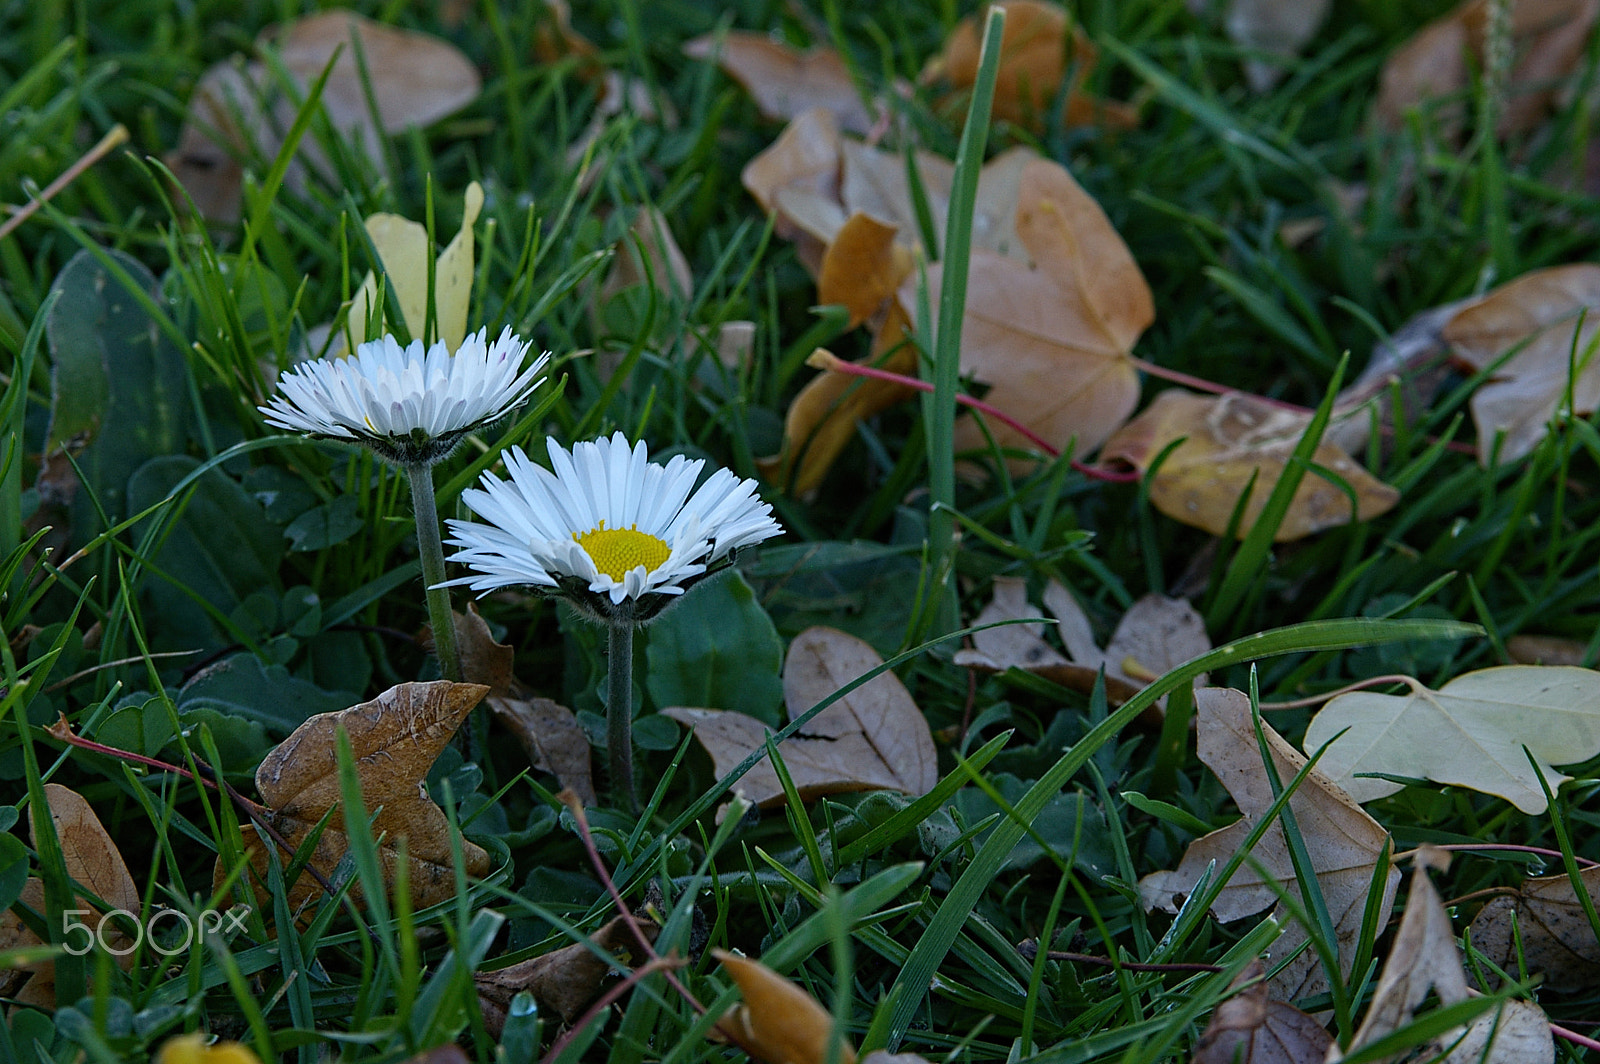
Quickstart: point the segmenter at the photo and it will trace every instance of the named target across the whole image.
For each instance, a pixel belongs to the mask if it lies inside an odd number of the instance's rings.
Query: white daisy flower
[[[720,468],[693,490],[705,462],[677,456],[664,465],[648,462],[644,443],[630,447],[620,431],[608,439],[576,444],[570,454],[553,440],[547,442],[554,473],[530,461],[518,446],[506,455],[509,482],[485,472],[481,488],[464,491],[461,500],[487,523],[450,520],[451,544],[464,548],[450,559],[471,566],[476,574],[453,581],[481,592],[523,584],[567,593],[593,616],[604,621],[647,619],[710,570],[722,568],[736,549],[782,534],[769,506],[755,495],[756,483]],[[592,593],[594,599],[584,604],[581,591]]]
[[[428,465],[443,459],[467,433],[498,420],[526,399],[539,382],[549,354],[543,354],[527,367],[522,366],[530,343],[519,340],[508,327],[494,343],[486,343],[486,329],[468,337],[453,355],[442,341],[425,350],[419,339],[403,349],[392,335],[361,344],[353,357],[306,362],[283,375],[278,384],[280,394],[260,410],[271,425],[316,436],[365,444],[385,459],[401,465]]]

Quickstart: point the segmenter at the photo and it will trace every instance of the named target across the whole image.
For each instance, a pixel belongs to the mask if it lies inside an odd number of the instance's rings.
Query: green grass
[[[234,805],[186,779],[62,745],[43,730],[63,713],[78,735],[187,766],[203,760],[249,796],[256,764],[298,720],[436,673],[413,635],[425,621],[405,477],[362,453],[276,434],[255,414],[271,379],[335,313],[371,265],[362,216],[390,210],[453,234],[469,180],[486,187],[470,326],[511,327],[551,352],[561,394],[465,446],[436,476],[442,512],[513,442],[533,452],[613,430],[756,477],[816,345],[859,359],[870,341],[816,304],[815,284],[739,183],[740,168],[779,133],[729,78],[680,54],[683,41],[722,27],[770,29],[799,44],[825,32],[871,89],[915,76],[970,4],[594,2],[573,15],[605,67],[640,79],[663,119],[610,117],[585,162],[568,159],[597,102],[580,62],[536,63],[529,45],[546,16],[537,1],[484,5],[450,28],[423,5],[363,5],[374,18],[448,37],[485,73],[480,99],[432,128],[393,139],[376,173],[333,144],[337,182],[286,180],[288,157],[249,160],[248,237],[176,215],[158,157],[174,145],[194,80],[298,8],[285,4],[115,5],[88,0],[0,6],[0,202],[22,204],[119,121],[134,137],[0,243],[0,802],[0,901],[40,875],[47,908],[17,916],[49,938],[74,895],[56,838],[26,829],[46,781],[88,798],[125,855],[145,903],[196,912],[213,904],[212,864],[251,834]],[[735,999],[709,948],[759,954],[841,1017],[854,1044],[964,1060],[1184,1061],[1228,983],[1272,938],[1256,918],[1222,926],[1197,906],[1172,919],[1137,905],[1137,878],[1176,865],[1189,841],[1236,816],[1187,734],[1132,723],[1142,707],[1199,672],[1278,701],[1401,670],[1431,684],[1496,663],[1519,632],[1574,637],[1600,660],[1600,437],[1591,418],[1566,418],[1531,456],[1486,470],[1442,441],[1471,441],[1465,375],[1361,458],[1403,495],[1388,515],[1285,546],[1258,534],[1226,545],[1156,513],[1137,485],[1097,482],[1060,463],[1027,476],[963,480],[950,465],[954,330],[938,328],[933,394],[865,422],[813,501],[762,486],[789,534],[739,561],[755,604],[783,644],[810,624],[835,624],[868,639],[909,687],[940,741],[936,796],[842,795],[716,823],[731,784],[648,697],[648,630],[639,640],[641,817],[590,809],[597,847],[631,906],[652,882],[664,891],[661,950],[690,958],[677,975],[714,1013]],[[1600,239],[1595,202],[1550,182],[1553,166],[1586,150],[1594,121],[1581,95],[1536,133],[1498,145],[1472,133],[1446,154],[1425,117],[1394,142],[1366,123],[1383,56],[1447,5],[1437,0],[1342,4],[1277,91],[1250,94],[1232,44],[1178,0],[1080,0],[1075,11],[1101,47],[1092,90],[1145,103],[1136,130],[964,128],[919,90],[904,100],[886,148],[915,142],[967,163],[1021,142],[1065,164],[1104,208],[1152,285],[1157,314],[1135,353],[1157,365],[1315,408],[1413,315],[1540,267],[1595,258]],[[373,905],[329,904],[293,931],[280,894],[240,932],[168,961],[143,948],[125,971],[103,954],[57,959],[58,1014],[13,1009],[0,1037],[0,1063],[147,1061],[170,1034],[200,1029],[248,1042],[264,1059],[390,1062],[454,1039],[477,1061],[521,1061],[549,1051],[562,1025],[552,1010],[513,1019],[499,1046],[483,1025],[469,977],[581,939],[612,912],[554,784],[480,712],[431,772],[429,790],[495,862],[452,901],[416,911],[383,896],[374,840],[361,830],[335,881],[362,884]],[[998,574],[1069,584],[1103,633],[1140,594],[1193,584],[1218,649],[1121,706],[1016,675],[971,676],[949,659]],[[39,489],[40,454],[73,417],[72,356],[51,338],[100,304],[57,281],[82,248],[126,277],[152,276],[133,309],[150,323],[117,350],[170,389],[99,426],[118,447],[84,461],[92,491],[63,506]],[[1413,786],[1368,807],[1404,851],[1423,841],[1512,843],[1600,860],[1599,761],[1579,765],[1542,818],[1466,789]],[[604,639],[552,602],[505,593],[478,604],[530,688],[600,720]],[[710,1024],[653,974],[570,1044],[568,1059],[694,1062],[736,1055],[703,1039]],[[689,292],[640,285],[597,307],[593,297],[640,208],[660,208],[693,269]],[[1465,854],[1437,881],[1446,899],[1518,882],[1534,857]],[[1025,959],[1013,945],[1043,934],[1055,950],[1218,969],[1154,972]],[[750,364],[727,370],[701,342],[740,319],[757,326]],[[1588,1033],[1597,997],[1537,992],[1551,1019]],[[1349,1032],[1376,973],[1362,970],[1322,1002]],[[1013,846],[1066,838],[1076,844],[1015,866]],[[1368,188],[1354,216],[1335,209],[1333,182]],[[720,660],[723,689],[774,683]],[[1322,219],[1310,241],[1285,245],[1281,224]],[[326,147],[332,131],[308,109],[295,129]],[[1297,741],[1310,714],[1293,709],[1271,723]],[[1385,957],[1393,927],[1368,926],[1372,958]],[[1406,190],[1389,160],[1404,150],[1418,159]]]

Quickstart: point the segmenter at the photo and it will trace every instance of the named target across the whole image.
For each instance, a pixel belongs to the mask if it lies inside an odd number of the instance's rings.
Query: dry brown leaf
[[[301,93],[320,76],[338,48],[343,48],[323,89],[322,102],[334,129],[350,139],[356,152],[380,169],[384,163],[379,136],[429,124],[462,108],[479,94],[482,79],[466,56],[447,42],[426,34],[384,26],[349,11],[329,11],[262,32],[258,45],[276,44],[283,65]],[[296,111],[294,103],[280,92],[265,63],[223,61],[206,72],[196,86],[177,148],[164,159],[206,218],[230,223],[238,218],[243,170],[239,159],[253,152],[269,160],[276,156]],[[374,129],[362,74],[355,55],[357,45],[364,56],[380,127]],[[316,146],[308,143],[301,148],[313,169],[328,176],[334,171]],[[291,170],[291,183],[304,182],[304,170]]]
[[[741,173],[741,182],[767,213],[774,215],[774,231],[779,237],[796,241],[799,258],[815,273],[826,245],[846,218],[838,197],[842,141],[836,117],[824,108],[813,108],[791,120],[773,144],[750,160]],[[816,236],[817,229],[827,235]]]
[[[1455,102],[1438,117],[1447,137],[1456,137],[1465,123],[1465,101],[1476,71],[1483,68],[1491,0],[1470,0],[1425,26],[1386,60],[1374,113],[1379,124],[1394,131],[1403,128],[1407,112],[1433,102],[1455,98]],[[1543,120],[1564,81],[1577,71],[1600,9],[1600,0],[1522,0],[1509,6],[1509,35],[1514,57],[1500,105],[1496,131],[1502,137],[1532,130]]]
[[[406,839],[412,905],[418,909],[455,896],[449,820],[424,789],[424,777],[469,711],[489,692],[485,685],[435,682],[399,684],[370,701],[343,710],[311,717],[263,759],[255,778],[271,824],[296,847],[331,807],[334,811],[309,863],[327,878],[349,847],[342,814],[335,737],[339,728],[347,731],[374,837],[381,836],[379,855],[386,881],[392,885],[398,864],[397,841]],[[320,886],[304,873],[288,890],[289,908],[296,913],[319,893]],[[467,873],[478,878],[489,873],[489,856],[481,847],[463,839],[461,843]],[[264,847],[273,843],[265,839],[250,849],[252,866],[265,884],[268,862]],[[220,881],[224,871],[219,860],[214,879]],[[351,897],[360,898],[359,883],[351,888]]]
[[[606,73],[598,48],[590,41],[571,27],[569,0],[541,0],[546,18],[539,21],[533,37],[532,52],[535,59],[541,64],[553,64],[571,57],[577,60],[577,74],[583,81],[592,81]]]
[[[1452,318],[1442,333],[1457,358],[1480,371],[1520,344],[1520,348],[1477,389],[1471,400],[1480,461],[1487,466],[1493,456],[1498,432],[1506,435],[1498,457],[1502,463],[1512,462],[1532,451],[1546,434],[1548,421],[1566,401],[1572,357],[1576,357],[1577,375],[1570,383],[1573,413],[1584,417],[1600,406],[1600,359],[1594,350],[1600,327],[1600,265],[1581,263],[1535,271],[1499,287]]]
[[[1209,1024],[1196,1045],[1190,1064],[1324,1064],[1328,1048],[1334,1040],[1313,1017],[1283,1002],[1269,999],[1267,984],[1263,981],[1264,967],[1258,959],[1253,962],[1231,982],[1229,989],[1238,992],[1218,1005]]]
[[[614,969],[639,965],[646,959],[625,917],[617,916],[601,927],[585,942],[576,942],[547,954],[540,955],[502,969],[477,973],[474,978],[486,1028],[495,1038],[500,1035],[512,997],[522,991],[530,991],[541,1007],[553,1009],[567,1023],[571,1023],[600,992],[602,982]],[[660,928],[653,920],[635,916],[635,922],[653,944]],[[608,962],[595,951],[617,958]]]
[[[472,1064],[472,1060],[459,1045],[452,1043],[445,1043],[427,1050],[422,1051],[402,1062],[402,1064]]]
[[[1099,206],[1058,163],[1037,159],[1024,165],[1020,176],[1016,228],[1021,245],[1036,266],[988,251],[973,251],[961,342],[961,370],[991,387],[985,399],[1064,451],[1075,438],[1078,457],[1092,452],[1129,418],[1139,397],[1139,378],[1129,356],[1134,342],[1155,317],[1150,291],[1131,254]],[[983,433],[965,417],[957,426],[955,445],[962,450],[987,446]],[[999,445],[1032,450],[1035,445],[1015,430],[996,422],[989,427]],[[937,306],[943,267],[937,263],[927,271],[930,299]],[[916,306],[916,282],[908,282],[899,292],[903,308]]]
[[[1241,540],[1251,530],[1309,423],[1310,415],[1274,407],[1244,392],[1212,397],[1170,388],[1160,393],[1148,409],[1106,442],[1101,459],[1123,461],[1143,471],[1175,440],[1186,438],[1163,462],[1149,484],[1150,499],[1163,514],[1221,537],[1244,490],[1254,476],[1254,486],[1236,533]],[[1345,492],[1313,470],[1306,473],[1274,538],[1277,543],[1295,540],[1351,521],[1351,503]],[[1323,439],[1314,453],[1313,462],[1338,474],[1356,492],[1359,520],[1369,520],[1394,507],[1400,493],[1371,475],[1335,445]]]
[[[43,790],[68,876],[108,906],[107,912],[119,910],[138,916],[142,911],[142,898],[115,843],[85,799],[78,793],[60,784],[46,783]],[[55,965],[51,959],[16,969],[0,969],[0,994],[19,1003],[52,1010],[55,1006]],[[9,908],[0,913],[0,951],[42,945],[41,939]],[[127,971],[133,961],[131,945],[118,927],[106,923],[104,932],[117,964]],[[46,911],[43,881],[30,876],[25,882],[18,900],[41,914]],[[100,909],[80,895],[75,900],[78,907],[87,911],[87,925],[92,929],[98,926]],[[30,806],[30,837],[37,849],[38,823]]]
[[[1136,122],[1136,113],[1125,104],[1094,99],[1080,89],[1097,60],[1096,48],[1061,6],[1039,0],[1008,0],[1002,5],[1006,11],[992,113],[994,117],[1039,129],[1052,103],[1070,74],[1064,117],[1066,125],[1100,123],[1130,129]],[[922,74],[923,82],[942,81],[948,84],[957,103],[965,104],[975,84],[980,60],[983,23],[980,14],[965,18],[952,32],[943,51]]]
[[[998,671],[1015,666],[1075,690],[1090,692],[1103,665],[1107,702],[1114,707],[1125,702],[1146,685],[1179,664],[1211,649],[1202,618],[1187,601],[1149,593],[1137,601],[1123,616],[1104,651],[1096,644],[1089,619],[1068,590],[1051,580],[1044,593],[1044,603],[1058,621],[1058,631],[1071,661],[1042,639],[1040,624],[1013,624],[974,633],[972,650],[957,651],[954,664]],[[992,600],[973,621],[973,625],[1043,616],[1027,602],[1024,580],[996,576]],[[1203,674],[1194,681],[1195,688],[1206,686]]]
[[[1332,5],[1332,0],[1231,0],[1224,19],[1224,26],[1230,39],[1242,48],[1283,57],[1293,57],[1312,39],[1325,21]],[[1286,72],[1284,64],[1246,57],[1243,65],[1247,81],[1255,92],[1265,92],[1274,87]]]
[[[833,1016],[805,991],[760,962],[715,948],[712,955],[723,965],[738,986],[744,1003],[733,1006],[717,1025],[755,1057],[770,1064],[826,1064],[833,1029]],[[842,1064],[856,1064],[856,1053],[848,1038],[842,1038],[837,1060]]]
[[[1583,667],[1586,663],[1588,646],[1584,641],[1548,635],[1519,634],[1506,639],[1506,650],[1511,661],[1518,664]]]
[[[1195,693],[1199,757],[1216,774],[1240,808],[1242,819],[1191,843],[1177,870],[1152,873],[1139,882],[1144,906],[1175,913],[1213,860],[1219,867],[1231,858],[1274,798],[1260,754],[1247,696],[1233,689],[1207,688]],[[1390,844],[1388,833],[1325,775],[1313,768],[1289,802],[1335,928],[1341,970],[1349,973],[1377,860]],[[1276,892],[1249,861],[1226,883],[1210,911],[1224,923],[1259,913],[1278,901]],[[1286,1001],[1324,992],[1329,983],[1314,950],[1305,950],[1271,981],[1272,993]],[[1270,880],[1292,895],[1299,896],[1297,878],[1281,825],[1274,822],[1251,852]],[[1264,721],[1262,725],[1279,779],[1286,785],[1305,765],[1306,759]],[[1269,958],[1286,956],[1306,940],[1306,930],[1281,910],[1275,914],[1287,927],[1269,950]],[[1380,926],[1388,919],[1401,874],[1390,867],[1376,916]]]
[[[829,46],[818,46],[804,52],[760,32],[729,30],[725,35],[709,34],[690,41],[683,46],[684,55],[696,59],[715,58],[719,66],[747,90],[764,117],[785,122],[816,106],[831,112],[842,129],[864,134],[875,124],[875,114],[864,103],[839,52]]]
[[[1560,992],[1576,992],[1600,985],[1600,945],[1569,877],[1565,873],[1527,879],[1513,895],[1494,898],[1479,911],[1470,926],[1472,947],[1514,977],[1519,974],[1518,942],[1513,933],[1513,921],[1520,939],[1520,955],[1529,972],[1543,975],[1542,986]],[[1580,872],[1580,879],[1593,902],[1600,903],[1600,867],[1589,867]]]
[[[799,734],[780,743],[778,749],[796,789],[804,800],[834,793],[888,789],[915,795],[926,793],[938,782],[936,755],[929,726],[903,684],[892,672],[884,672],[819,713]],[[790,645],[783,675],[786,710],[793,720],[843,686],[883,663],[881,657],[865,642],[835,629],[817,626],[800,633]],[[669,707],[660,712],[693,728],[695,736],[711,756],[716,774],[722,775],[764,744],[773,730],[759,720],[740,713],[690,707]],[[735,790],[757,806],[782,802],[785,793],[774,768],[764,757],[735,784]]]
[[[594,806],[598,801],[592,778],[590,742],[571,710],[547,698],[531,697],[517,689],[510,697],[489,696],[488,703],[497,717],[516,736],[535,768],[552,773],[564,788],[572,790],[585,806]]]
[[[1448,853],[1428,846],[1420,848],[1406,908],[1364,1019],[1349,1047],[1352,1053],[1409,1025],[1431,989],[1443,1007],[1465,1000],[1470,996],[1450,920],[1428,875],[1427,866],[1447,867]],[[1424,1049],[1423,1059],[1437,1059],[1440,1053],[1445,1064],[1553,1064],[1554,1048],[1549,1025],[1537,1007],[1525,1002],[1511,1001],[1476,1018],[1468,1027],[1445,1032]],[[1345,1057],[1334,1048],[1327,1059],[1337,1062]],[[1382,1058],[1384,1062],[1393,1062],[1406,1054]]]
[[[859,211],[851,215],[836,234],[823,255],[817,279],[819,304],[843,304],[850,313],[849,326],[853,328],[877,314],[895,294],[903,280],[913,271],[911,251],[895,240],[898,228]]]
[[[484,685],[489,688],[486,698],[503,697],[509,694],[515,679],[513,673],[514,650],[511,646],[495,642],[486,622],[482,618],[475,603],[469,603],[465,614],[456,611],[452,612],[462,675],[465,682]]]

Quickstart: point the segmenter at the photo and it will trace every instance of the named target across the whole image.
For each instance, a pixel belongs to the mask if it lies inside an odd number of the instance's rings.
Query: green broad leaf
[[[905,550],[870,542],[824,541],[763,547],[753,562],[741,562],[740,569],[782,635],[791,638],[814,624],[832,626],[866,641],[883,655],[893,655],[904,641],[907,619],[916,603],[921,572],[919,557]]]
[[[225,772],[250,774],[275,744],[269,737],[266,729],[260,722],[233,715],[201,704],[198,708],[187,708],[180,714],[180,722],[186,735],[194,738],[202,726],[209,730]]]
[[[742,576],[736,570],[695,587],[684,595],[684,601],[669,610],[649,628],[647,688],[657,707],[684,706],[737,711],[776,726],[783,692],[780,674],[783,647],[772,621]]]
[[[360,696],[347,691],[329,691],[292,675],[281,665],[265,665],[251,653],[236,653],[202,670],[179,693],[178,708],[186,723],[193,711],[206,709],[256,723],[275,733],[287,734],[313,715],[342,710],[361,701]]]
[[[1065,858],[1071,855],[1073,865],[1093,880],[1116,872],[1116,862],[1109,845],[1105,821],[1098,805],[1076,791],[1057,795],[1046,802],[1032,821],[1032,828],[1053,852]],[[1001,811],[1001,807],[977,787],[967,787],[956,793],[953,803],[967,827]],[[1013,847],[1001,865],[1001,871],[1025,869],[1044,857],[1047,850],[1031,835],[1025,834]],[[989,780],[1013,809],[1033,783],[1005,773],[998,773]],[[995,830],[992,826],[976,836],[975,843],[981,846]]]
[[[299,514],[284,530],[284,535],[291,540],[291,552],[304,552],[324,549],[345,541],[360,532],[364,525],[359,509],[359,499],[353,495],[341,495],[329,503],[314,507]]]
[[[27,849],[16,835],[6,833],[0,835],[0,911],[6,911],[19,897],[29,870],[29,862]]]
[[[95,728],[93,739],[103,744],[149,757],[156,757],[175,738],[171,722],[162,699],[152,696],[138,704],[119,707]]]
[[[161,332],[142,302],[87,248],[74,255],[52,284],[52,293],[61,293],[47,318],[46,333],[51,360],[52,406],[45,453],[54,454],[64,449],[75,454],[88,485],[110,516],[131,513],[126,495],[129,478],[147,459],[184,450],[189,418],[186,362],[182,352]],[[109,249],[105,253],[147,297],[154,299],[159,288],[153,275],[133,257]],[[77,478],[70,465],[58,457],[41,472],[41,481],[54,487],[62,498],[76,489]],[[92,526],[88,501],[79,497],[76,522],[81,529]]]
[[[282,595],[275,576],[285,550],[282,534],[266,517],[260,504],[233,479],[217,469],[200,476],[192,495],[151,561],[174,582],[145,574],[142,588],[160,622],[159,633],[180,649],[193,649],[197,640],[216,646],[236,642],[232,635],[225,639],[216,615],[230,617],[253,592],[269,590],[275,600]],[[199,465],[197,460],[180,454],[149,460],[136,471],[128,483],[129,505],[137,512],[158,502]],[[165,509],[137,526],[141,537],[153,521],[166,520]]]

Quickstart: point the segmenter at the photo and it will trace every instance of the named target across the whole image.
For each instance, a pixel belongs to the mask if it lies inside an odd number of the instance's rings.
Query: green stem
[[[631,733],[633,625],[627,621],[608,624],[607,741],[613,797],[631,810],[638,810],[634,788]]]
[[[462,680],[448,589],[440,586],[445,578],[445,565],[431,467],[425,464],[413,464],[405,467],[409,480],[414,507],[421,568],[435,649],[443,678],[454,683]]]

